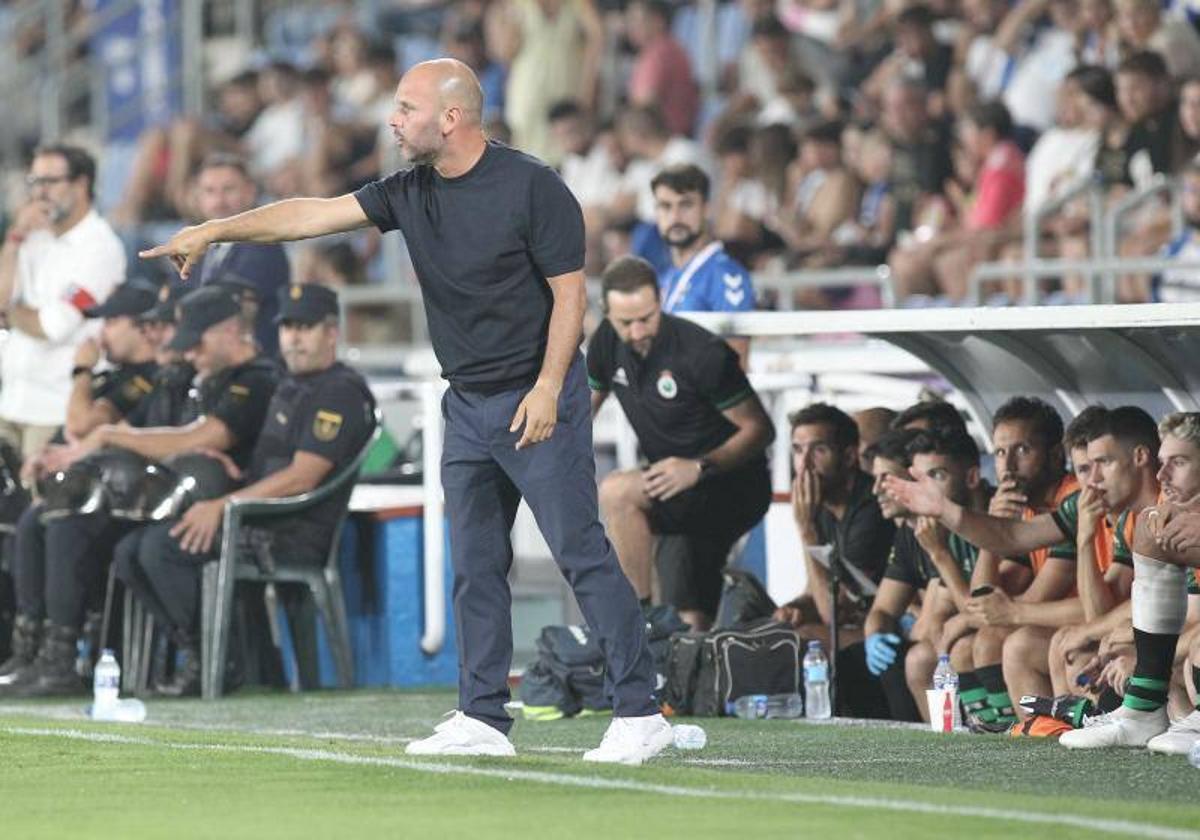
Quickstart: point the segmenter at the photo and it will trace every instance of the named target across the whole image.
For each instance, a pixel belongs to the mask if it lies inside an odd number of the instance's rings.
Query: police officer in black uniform
[[[104,303],[85,311],[87,317],[105,319],[100,342],[85,342],[77,353],[66,425],[49,447],[25,466],[24,476],[31,480],[59,461],[72,449],[65,442],[64,431],[74,436],[86,434],[102,423],[119,421],[140,410],[152,389],[157,370],[151,333],[136,320],[156,303],[154,289],[132,280],[117,287]],[[34,504],[22,513],[16,525],[12,569],[17,606],[12,637],[13,656],[0,666],[0,687],[13,683],[20,669],[25,677],[33,676],[27,669],[40,645],[43,621],[51,604],[53,615],[61,615],[63,601],[82,601],[97,581],[90,575],[58,581],[58,569],[79,567],[85,572],[92,572],[91,564],[80,563],[80,557],[100,553],[106,556],[119,533],[102,514],[68,516],[44,526],[41,521],[42,504]],[[99,372],[92,371],[102,350],[113,367]],[[72,636],[70,662],[74,665],[74,640]],[[77,636],[79,620],[70,629]]]
[[[278,320],[280,351],[289,369],[271,401],[246,474],[247,485],[234,491],[238,499],[276,498],[302,494],[315,488],[360,451],[373,431],[375,402],[364,378],[335,359],[338,336],[338,303],[335,291],[321,285],[293,285],[282,291]],[[144,538],[136,554],[120,554],[117,573],[170,632],[187,657],[174,682],[159,689],[165,694],[186,695],[199,693],[198,614],[201,566],[214,558],[220,547],[218,534],[228,496],[193,504],[180,519]],[[350,487],[297,516],[269,525],[270,555],[279,563],[323,563],[337,521],[349,500]]]
[[[181,299],[179,325],[167,349],[185,353],[202,378],[190,411],[185,409],[184,426],[138,428],[113,424],[100,426],[70,450],[69,457],[75,459],[106,446],[129,450],[150,460],[161,461],[177,453],[200,449],[227,453],[238,468],[247,467],[278,378],[276,365],[257,356],[252,323],[245,320],[235,293],[213,285],[194,291]],[[15,654],[0,673],[0,691],[30,696],[76,693],[82,688],[74,669],[75,649],[88,590],[101,580],[113,545],[135,527],[100,513],[58,519],[43,529],[30,527],[24,542],[19,528],[17,544],[18,570],[17,581],[19,622],[14,628]],[[41,640],[35,633],[44,613],[46,621]]]
[[[765,516],[772,493],[765,452],[775,433],[772,424],[740,366],[736,353],[719,337],[693,323],[661,312],[656,274],[648,261],[626,256],[609,265],[603,276],[603,302],[607,318],[591,337],[587,357],[594,415],[610,392],[615,394],[637,435],[642,452],[650,462],[645,469],[611,473],[600,486],[600,504],[622,566],[641,599],[649,598],[654,535],[682,535],[656,557],[664,602],[673,604],[694,628],[706,629],[715,613],[721,590],[721,570],[734,543]]]

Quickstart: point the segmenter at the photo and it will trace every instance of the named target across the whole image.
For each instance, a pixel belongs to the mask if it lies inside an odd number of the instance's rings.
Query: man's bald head
[[[483,94],[477,78],[467,65],[457,60],[445,58],[420,63],[411,68],[400,81],[395,97],[396,109],[388,121],[401,152],[411,163],[439,165],[439,161],[454,160],[460,150],[482,143],[483,137],[481,127]]]
[[[400,83],[403,87],[405,79],[411,79],[437,97],[440,109],[458,108],[461,112],[464,123],[471,125],[480,125],[482,121],[483,93],[477,77],[470,67],[457,59],[441,58],[419,63],[410,69]]]

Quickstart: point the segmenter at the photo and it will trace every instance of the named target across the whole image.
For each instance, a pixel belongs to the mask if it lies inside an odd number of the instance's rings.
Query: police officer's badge
[[[318,410],[313,423],[313,433],[317,440],[324,442],[330,441],[337,437],[343,421],[342,415],[334,412],[323,410]]]
[[[303,294],[303,290],[299,284],[292,285],[289,293],[292,300],[300,300]]]
[[[673,399],[677,396],[678,390],[677,384],[672,374],[669,370],[664,370],[659,375],[656,385],[659,395],[665,399]]]

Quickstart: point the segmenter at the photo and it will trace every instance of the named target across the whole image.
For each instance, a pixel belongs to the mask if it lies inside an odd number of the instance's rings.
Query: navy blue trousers
[[[515,450],[520,435],[508,430],[526,388],[489,395],[449,388],[442,403],[446,426],[442,468],[454,577],[453,597],[459,660],[459,709],[507,734],[512,722],[503,707],[510,697],[507,680],[512,658],[511,597],[508,576],[513,557],[510,534],[520,499],[524,498],[605,654],[616,716],[637,716],[657,713],[652,660],[647,646],[641,609],[599,521],[589,392],[581,356],[577,355],[567,374],[558,403],[557,423],[550,440]]]

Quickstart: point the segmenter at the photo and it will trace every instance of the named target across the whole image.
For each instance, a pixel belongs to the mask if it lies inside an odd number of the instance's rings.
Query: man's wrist
[[[537,378],[534,387],[548,391],[556,397],[561,394],[562,388],[562,380],[542,375]]]
[[[72,368],[71,375],[72,379],[84,375],[90,378],[92,375],[92,369],[90,366],[80,365],[76,365]]]

